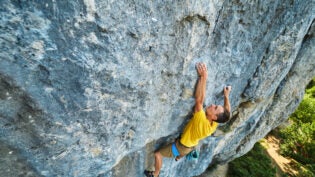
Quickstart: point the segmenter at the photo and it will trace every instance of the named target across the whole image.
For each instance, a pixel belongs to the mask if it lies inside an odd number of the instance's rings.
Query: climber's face
[[[207,117],[214,121],[217,120],[217,116],[215,115],[217,115],[224,112],[224,110],[223,106],[219,105],[216,105],[212,104],[206,108],[206,113]]]

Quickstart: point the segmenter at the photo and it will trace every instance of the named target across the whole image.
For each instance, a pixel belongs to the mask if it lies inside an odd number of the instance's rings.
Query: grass
[[[276,168],[272,165],[272,161],[269,156],[265,154],[265,149],[260,143],[256,143],[251,151],[250,151],[245,155],[229,163],[228,175],[226,176],[231,177],[272,177],[276,176]]]

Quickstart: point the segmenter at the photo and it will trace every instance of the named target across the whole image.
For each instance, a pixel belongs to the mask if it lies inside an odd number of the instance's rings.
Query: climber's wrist
[[[207,75],[199,75],[199,78],[202,79],[207,79]]]

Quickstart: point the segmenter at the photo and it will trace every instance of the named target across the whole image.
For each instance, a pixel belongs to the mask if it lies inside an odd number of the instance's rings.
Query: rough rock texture
[[[145,167],[149,167],[152,160],[150,153],[156,148],[173,140],[180,132],[192,113],[194,88],[197,78],[195,63],[200,60],[207,64],[209,72],[206,103],[222,104],[222,90],[224,85],[232,85],[233,89],[230,99],[233,111],[233,119],[228,123],[219,127],[215,134],[200,143],[201,156],[197,162],[183,159],[176,163],[173,159],[165,159],[161,176],[193,176],[201,174],[209,165],[227,162],[242,155],[251,149],[253,144],[286,119],[299,103],[303,95],[304,87],[315,74],[315,23],[315,0],[270,0],[264,1],[236,0],[232,1],[208,0],[165,1],[161,0],[131,1],[87,0],[66,1],[16,0],[1,0],[0,15],[0,160],[8,163],[0,163],[1,174],[5,176],[98,176],[102,177],[117,176],[141,176]]]

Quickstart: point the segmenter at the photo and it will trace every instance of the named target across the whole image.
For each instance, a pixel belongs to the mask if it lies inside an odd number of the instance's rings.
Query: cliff
[[[197,162],[183,159],[176,163],[173,159],[164,159],[161,176],[199,176],[209,165],[228,162],[248,152],[258,140],[287,119],[298,105],[303,95],[304,87],[315,76],[315,23],[315,0],[303,0],[249,1],[243,0],[225,1],[209,0],[165,1],[161,0],[149,1],[110,1],[106,0],[48,1],[2,0],[0,10],[0,158],[4,163],[0,164],[1,175],[10,176],[97,176],[101,177],[142,176],[143,169],[148,167],[153,159],[150,153],[156,148],[176,138],[191,115],[194,102],[193,95],[197,77],[195,62],[202,61],[206,63],[209,71],[206,104],[223,104],[222,90],[224,85],[232,85],[233,89],[230,96],[233,115],[232,121],[220,126],[214,135],[202,141],[199,146],[201,155]]]

